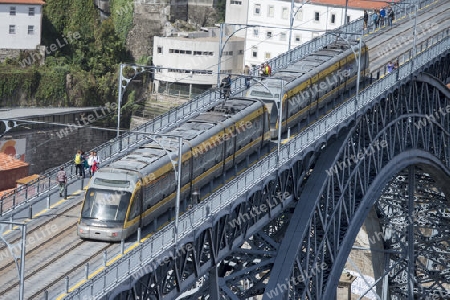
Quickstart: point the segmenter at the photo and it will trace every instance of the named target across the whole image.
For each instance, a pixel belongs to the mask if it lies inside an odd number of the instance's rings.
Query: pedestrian
[[[266,62],[264,65],[264,75],[267,77],[271,76],[271,69],[270,65]]]
[[[367,29],[368,21],[368,14],[367,10],[364,10],[364,29]]]
[[[221,84],[223,91],[224,99],[228,99],[230,95],[231,87],[231,74],[230,74],[222,80],[222,84]]]
[[[385,22],[386,12],[384,8],[381,8],[380,13],[380,28],[384,26],[385,24]]]
[[[397,59],[394,63],[393,68],[393,70],[397,70],[399,68],[399,64]]]
[[[392,8],[390,7],[388,7],[387,18],[388,16],[388,24],[391,28],[392,27],[392,23],[394,19],[394,12]]]
[[[91,151],[88,159],[89,171],[90,176],[91,178],[98,169],[99,167],[99,159],[96,152],[95,151]]]
[[[82,177],[85,178],[86,171],[86,167],[88,164],[86,158],[86,154],[83,150],[81,153],[81,157],[82,171]]]
[[[59,183],[60,191],[59,196],[62,197],[66,187],[67,179],[66,172],[64,171],[64,167],[60,167],[60,169],[57,173],[56,175],[58,183]]]
[[[82,155],[82,151],[80,150],[78,150],[74,158],[75,168],[75,174],[79,176],[79,177],[83,176],[83,168]]]
[[[390,73],[392,72],[394,68],[394,65],[390,60],[387,65],[387,72]]]
[[[377,20],[378,18],[377,11],[375,10],[372,16],[373,26],[373,31],[375,31],[377,27]]]
[[[245,85],[247,89],[250,87],[251,78],[250,77],[250,67],[247,65],[245,65],[244,69],[244,73],[243,71],[245,78]]]

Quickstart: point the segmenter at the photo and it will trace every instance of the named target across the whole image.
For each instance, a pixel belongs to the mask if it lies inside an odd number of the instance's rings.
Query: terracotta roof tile
[[[14,169],[29,165],[28,163],[24,162],[2,152],[0,152],[0,171]]]
[[[0,4],[30,4],[39,5],[43,5],[46,3],[42,0],[0,0]]]
[[[8,189],[0,191],[0,198],[9,193],[14,191],[16,189],[14,188],[10,189]]]
[[[384,1],[379,1],[359,0],[348,0],[347,8],[362,9],[366,9],[370,10],[374,9],[378,9],[389,6],[390,3],[394,2],[398,2],[401,0],[388,1],[382,2]],[[335,6],[340,7],[345,7],[346,4],[346,0],[311,0],[310,3],[315,4],[319,4]]]

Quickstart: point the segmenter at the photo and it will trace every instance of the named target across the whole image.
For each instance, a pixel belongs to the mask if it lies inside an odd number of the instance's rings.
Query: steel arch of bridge
[[[264,295],[264,299],[270,299],[267,292],[274,291],[280,292],[275,299],[332,299],[335,295],[338,280],[356,235],[369,211],[377,201],[389,179],[407,166],[418,165],[437,178],[450,178],[449,165],[450,161],[449,144],[450,115],[433,121],[430,117],[438,108],[449,106],[450,93],[438,78],[445,80],[450,77],[450,60],[449,55],[428,66],[427,71],[439,78],[423,73],[412,80],[400,82],[375,103],[339,129],[326,143],[318,143],[301,156],[241,197],[219,215],[205,223],[195,236],[189,236],[180,241],[179,250],[175,253],[168,252],[161,256],[168,259],[147,266],[141,274],[133,274],[125,284],[109,293],[108,299],[176,299],[182,292],[191,291],[187,299],[197,299],[207,295],[211,299],[244,299],[254,295]],[[386,141],[387,147],[380,147],[356,163],[351,163],[335,172],[329,169],[382,140]],[[409,226],[401,242],[411,250],[397,260],[403,259],[403,264],[414,250],[415,236]],[[450,196],[444,184],[437,182],[445,194]],[[292,284],[292,278],[303,279],[299,284]],[[387,244],[386,250],[397,250],[394,246]],[[267,209],[255,212],[253,208],[262,208],[265,204]],[[411,175],[419,169],[410,167]],[[237,226],[232,220],[242,220]],[[411,178],[410,187],[415,185]],[[407,205],[405,212],[410,212]],[[407,263],[405,268],[412,268]]]
[[[287,250],[285,254],[278,253],[265,292],[279,289],[282,299],[309,299],[332,299],[336,297],[336,290],[339,279],[359,229],[373,206],[380,197],[385,186],[393,176],[408,166],[419,165],[432,174],[448,199],[450,195],[450,190],[444,183],[450,179],[450,91],[434,76],[423,73],[407,84],[400,84],[361,115],[342,143],[338,154],[332,163],[321,169],[315,168],[313,172],[327,173],[327,177],[323,184],[307,183],[294,213],[295,222],[291,222],[280,247]],[[398,299],[412,298],[413,294],[430,293],[429,289],[419,286],[420,280],[409,274],[407,280],[415,289],[403,288],[401,292],[388,291],[392,298],[395,294]],[[428,71],[446,79],[450,77],[449,66],[449,55],[439,62],[429,67]],[[414,248],[414,244],[419,243],[413,234],[417,229],[409,228],[406,244],[408,250],[403,259],[410,261],[417,260],[417,252]],[[281,291],[279,284],[299,277],[307,279],[300,284]],[[386,141],[386,147],[377,147],[381,141]],[[362,152],[364,159],[352,159]],[[445,289],[442,284],[438,284],[436,289]],[[414,270],[415,266],[406,266],[413,269],[405,270],[406,272]],[[317,268],[324,263],[328,268]],[[445,277],[438,280],[449,283]],[[412,212],[408,206],[404,213]],[[449,269],[448,261],[443,267]],[[423,276],[430,279],[430,273]],[[266,292],[264,299],[270,299]]]

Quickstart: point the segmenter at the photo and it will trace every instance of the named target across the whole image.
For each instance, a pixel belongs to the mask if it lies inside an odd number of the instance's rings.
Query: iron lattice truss
[[[428,67],[427,72],[438,78],[423,73],[412,80],[400,83],[376,103],[338,128],[325,144],[318,144],[308,152],[286,166],[246,195],[240,198],[225,212],[204,226],[196,235],[182,240],[178,247],[191,250],[176,255],[167,253],[168,261],[150,269],[148,274],[136,277],[123,291],[108,296],[117,299],[174,299],[182,295],[182,299],[244,299],[261,294],[264,299],[332,299],[336,297],[337,284],[356,236],[370,210],[376,209],[382,233],[386,264],[378,276],[386,278],[383,292],[393,299],[424,298],[434,292],[447,289],[449,284],[448,245],[448,212],[449,186],[445,184],[450,179],[450,94],[439,80],[450,77],[450,54]],[[449,112],[447,116],[431,118],[437,111],[448,106]],[[269,203],[267,211],[251,214],[253,208]],[[281,201],[276,201],[281,195],[288,195]],[[240,218],[244,221],[239,224],[232,221]],[[376,286],[383,285],[381,279]]]

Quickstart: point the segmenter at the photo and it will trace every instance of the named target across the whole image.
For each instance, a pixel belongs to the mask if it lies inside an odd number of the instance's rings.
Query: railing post
[[[103,266],[105,266],[106,268],[107,262],[107,252],[105,249],[103,252]]]
[[[85,279],[88,279],[89,273],[89,262],[87,262],[85,266]]]
[[[69,276],[67,276],[65,277],[65,281],[66,293],[70,292],[69,291]]]
[[[28,210],[28,217],[31,221],[32,217],[32,205],[29,205]]]
[[[140,244],[141,236],[141,229],[142,228],[138,227],[137,234],[137,240],[138,244]]]

